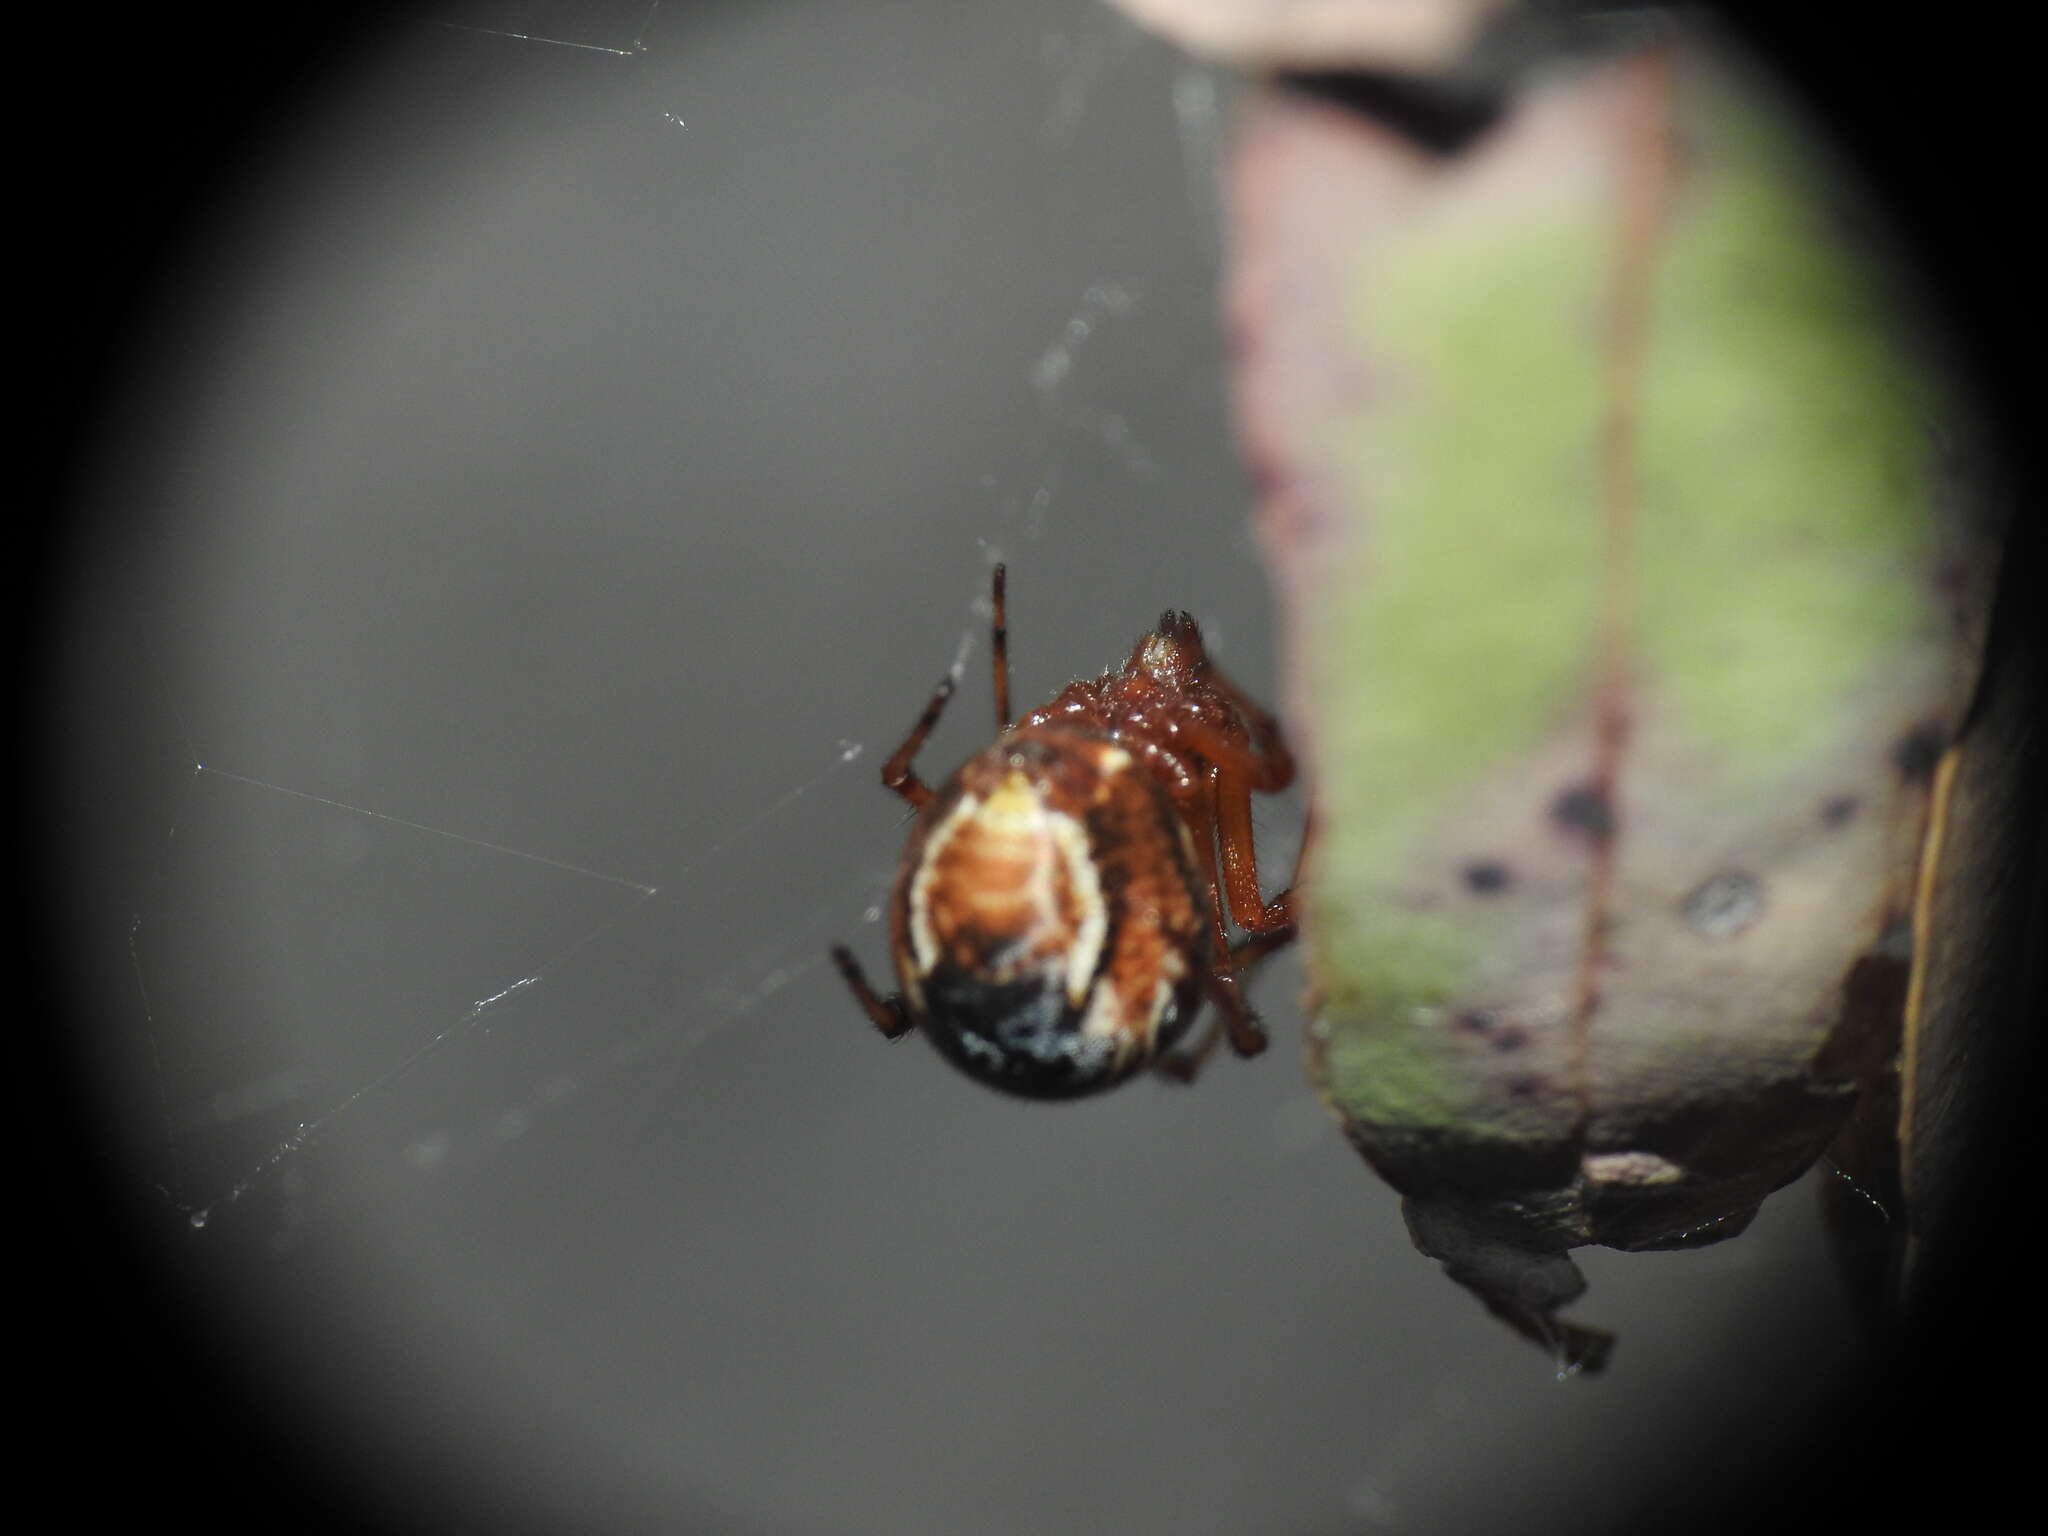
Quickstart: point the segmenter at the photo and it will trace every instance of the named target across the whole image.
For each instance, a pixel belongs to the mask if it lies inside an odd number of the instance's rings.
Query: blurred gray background
[[[1806,1185],[1777,1195],[1742,1240],[1690,1255],[1582,1255],[1594,1288],[1577,1314],[1622,1335],[1609,1376],[1564,1382],[1409,1246],[1395,1198],[1345,1145],[1304,1084],[1292,959],[1258,983],[1275,1049],[1180,1090],[1147,1081],[1075,1106],[1010,1103],[959,1079],[919,1041],[877,1040],[823,957],[840,938],[885,970],[880,908],[905,826],[875,771],[963,644],[967,681],[926,762],[936,775],[987,741],[986,572],[1007,559],[1018,700],[1114,663],[1163,606],[1188,607],[1252,691],[1272,695],[1271,615],[1231,443],[1214,297],[1222,249],[1211,167],[1228,123],[1228,84],[1084,0],[983,7],[917,3],[485,8],[411,26],[321,99],[219,231],[192,327],[161,346],[101,457],[108,524],[73,617],[68,748],[79,770],[71,830],[120,874],[96,959],[121,984],[100,1040],[106,1136],[182,1225],[220,1353],[308,1426],[309,1454],[351,1469],[405,1464],[563,1530],[694,1528],[804,1532],[1595,1530],[1633,1518],[1681,1479],[1797,1439],[1858,1359]],[[1270,870],[1287,869],[1300,814],[1292,798],[1263,811]]]

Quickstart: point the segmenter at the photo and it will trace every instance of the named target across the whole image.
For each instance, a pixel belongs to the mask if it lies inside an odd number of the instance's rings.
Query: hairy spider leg
[[[845,945],[834,945],[831,950],[832,959],[860,1005],[882,1035],[893,1042],[910,1031],[912,1026],[900,995],[881,996],[873,990],[853,953]]]

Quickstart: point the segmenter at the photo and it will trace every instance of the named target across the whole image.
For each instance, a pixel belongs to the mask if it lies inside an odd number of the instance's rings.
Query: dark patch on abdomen
[[[1058,1046],[1079,1036],[1081,1012],[1069,1005],[1062,988],[1035,978],[999,983],[942,962],[924,978],[925,1010],[918,1023],[943,1056],[970,1076],[999,1089],[1027,1097],[1064,1098],[1100,1091],[1124,1079],[1139,1063],[1129,1060],[1122,1071],[1109,1066],[1114,1057],[1105,1052],[1099,1068],[1060,1051]],[[996,1050],[1002,1059],[993,1061],[966,1043],[970,1038]]]

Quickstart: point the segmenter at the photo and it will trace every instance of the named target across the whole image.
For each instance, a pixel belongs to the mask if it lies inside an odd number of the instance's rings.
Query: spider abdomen
[[[1103,734],[1049,726],[1016,730],[967,763],[925,808],[912,835],[891,905],[896,968],[912,1017],[948,1060],[993,1086],[1032,1096],[1061,1097],[1097,1091],[1123,1080],[1180,1039],[1198,1008],[1211,922],[1191,840],[1163,787],[1121,746]]]

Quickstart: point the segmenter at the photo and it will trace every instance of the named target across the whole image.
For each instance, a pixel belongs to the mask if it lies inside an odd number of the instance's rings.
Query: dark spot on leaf
[[[1462,1032],[1482,1034],[1491,1032],[1499,1023],[1498,1016],[1491,1011],[1483,1009],[1461,1010],[1452,1020],[1453,1027]]]
[[[1922,783],[1931,777],[1945,745],[1945,735],[1935,726],[1922,725],[1909,732],[1896,743],[1892,752],[1892,761],[1901,778],[1909,784]]]
[[[1518,1050],[1528,1043],[1528,1036],[1525,1030],[1517,1026],[1508,1026],[1495,1033],[1490,1043],[1493,1049],[1505,1053]]]
[[[1708,878],[1686,896],[1681,904],[1682,915],[1689,926],[1710,938],[1727,938],[1745,929],[1756,919],[1763,907],[1763,887],[1757,878],[1743,871],[1722,871]]]
[[[1894,952],[1889,929],[1878,945],[1858,958],[1844,974],[1841,1015],[1812,1065],[1819,1079],[1868,1083],[1888,1075],[1895,1068],[1910,978],[1910,934],[1905,952]]]
[[[1510,1097],[1524,1101],[1537,1098],[1542,1094],[1544,1087],[1543,1079],[1532,1075],[1518,1074],[1506,1079],[1504,1085],[1506,1091]]]
[[[1467,888],[1475,894],[1486,895],[1500,893],[1513,883],[1513,874],[1505,864],[1491,860],[1478,860],[1466,864],[1462,871],[1462,878]]]
[[[1895,916],[1890,918],[1881,932],[1876,952],[1888,958],[1907,963],[1912,959],[1914,940],[1910,918],[1903,916]]]
[[[1825,801],[1821,809],[1821,819],[1827,827],[1839,827],[1848,823],[1861,807],[1857,796],[1845,794],[1832,797]]]
[[[1598,785],[1583,783],[1566,787],[1556,796],[1550,805],[1550,816],[1559,826],[1598,841],[1604,841],[1614,836],[1615,817],[1607,795]]]

